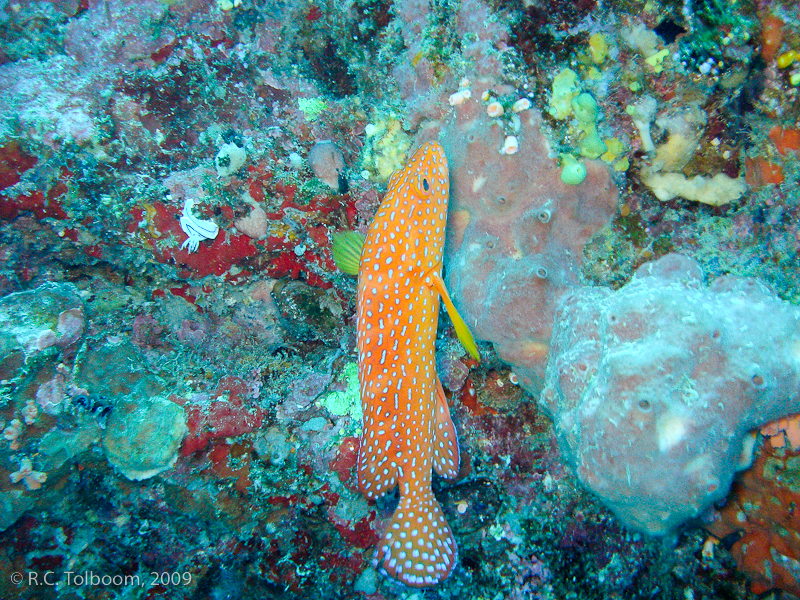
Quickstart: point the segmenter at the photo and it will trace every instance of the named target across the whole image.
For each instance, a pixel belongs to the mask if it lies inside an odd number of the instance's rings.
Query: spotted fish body
[[[435,345],[440,295],[447,296],[441,276],[449,186],[447,160],[439,143],[427,142],[416,151],[405,168],[393,174],[386,195],[372,223],[362,249],[358,286],[358,366],[364,421],[358,464],[358,486],[367,499],[375,499],[399,486],[400,502],[377,549],[375,562],[387,574],[413,587],[432,586],[450,575],[457,558],[457,546],[451,530],[431,489],[432,468],[447,479],[457,476],[459,465],[458,442],[444,393],[435,371]]]

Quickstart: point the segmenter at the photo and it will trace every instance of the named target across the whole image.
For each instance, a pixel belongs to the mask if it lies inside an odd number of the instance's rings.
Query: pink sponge
[[[780,300],[756,279],[725,276],[706,286],[698,263],[684,256],[673,254],[642,266],[628,284],[616,292],[600,288],[579,288],[565,298],[557,314],[542,404],[552,417],[562,450],[584,484],[599,496],[626,525],[653,534],[664,534],[726,496],[746,446],[748,431],[768,422],[800,410],[800,308]]]
[[[505,121],[489,118],[482,102],[474,96],[454,107],[454,114],[439,136],[450,163],[451,198],[445,267],[448,285],[456,305],[478,339],[494,342],[498,355],[513,365],[522,385],[538,393],[545,370],[555,307],[562,296],[579,283],[578,273],[583,262],[582,250],[587,240],[609,221],[617,206],[617,190],[605,166],[598,162],[587,162],[588,175],[583,183],[573,187],[562,182],[557,162],[540,130],[541,115],[535,110],[519,112],[520,122],[515,125],[511,117]],[[514,154],[500,154],[505,138],[513,131],[520,149]]]

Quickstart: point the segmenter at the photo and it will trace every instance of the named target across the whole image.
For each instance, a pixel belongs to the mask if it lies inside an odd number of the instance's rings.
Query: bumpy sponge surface
[[[684,256],[673,254],[642,266],[628,284],[617,291],[600,288],[580,288],[566,296],[557,312],[542,404],[553,419],[562,450],[580,478],[628,526],[653,534],[665,534],[727,495],[749,431],[761,425],[800,410],[800,308],[780,300],[756,279],[725,276],[706,286],[698,263]]]

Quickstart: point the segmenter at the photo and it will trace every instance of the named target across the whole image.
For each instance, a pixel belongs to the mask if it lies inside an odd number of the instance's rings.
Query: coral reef
[[[0,598],[60,598],[418,598],[721,598],[740,600],[797,593],[792,450],[776,441],[798,439],[795,419],[783,419],[762,429],[753,468],[735,476],[732,494],[704,512],[662,541],[631,530],[586,489],[565,464],[551,423],[537,403],[559,301],[572,292],[610,302],[641,266],[674,251],[693,257],[710,280],[727,275],[760,278],[787,301],[799,304],[800,25],[794,0],[664,2],[355,0],[348,2],[223,0],[65,0],[57,3],[20,0],[0,4],[0,470]],[[418,143],[435,137],[446,147],[453,184],[445,272],[457,303],[483,338],[480,363],[465,354],[445,318],[437,331],[437,363],[461,446],[459,479],[431,483],[461,550],[451,577],[434,589],[414,594],[381,576],[369,562],[396,506],[394,497],[370,504],[358,493],[355,466],[362,426],[355,374],[355,281],[337,271],[330,252],[334,233],[367,230],[393,171],[403,166]],[[724,401],[742,400],[755,382],[734,379]],[[686,297],[722,297],[698,282]],[[687,424],[686,445],[705,438],[705,432]],[[736,447],[739,431],[712,452]],[[559,330],[554,353],[562,357],[564,332]],[[754,284],[740,294],[751,299],[761,289]],[[757,390],[763,400],[778,388]]]

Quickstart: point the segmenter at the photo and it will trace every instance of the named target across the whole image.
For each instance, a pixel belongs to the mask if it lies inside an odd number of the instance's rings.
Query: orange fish
[[[442,297],[461,341],[474,357],[479,357],[474,340],[453,306],[441,277],[450,179],[446,157],[439,143],[427,142],[416,151],[405,168],[392,174],[386,194],[370,227],[360,253],[357,318],[358,369],[364,424],[358,460],[358,485],[364,497],[374,500],[399,486],[399,503],[377,549],[375,562],[385,573],[414,588],[433,585],[448,577],[457,561],[457,546],[451,530],[431,489],[432,469],[444,478],[456,478],[459,468],[459,447],[444,391],[435,370],[435,343],[439,307],[438,296]]]

